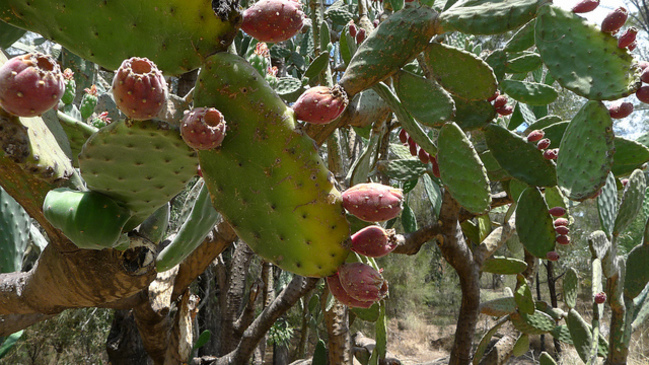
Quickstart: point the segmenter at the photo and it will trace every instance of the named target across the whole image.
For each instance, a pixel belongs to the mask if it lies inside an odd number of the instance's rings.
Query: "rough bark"
[[[329,364],[335,364],[348,365],[352,364],[351,337],[349,330],[349,317],[348,308],[333,297],[334,304],[327,310],[327,304],[328,290],[326,290],[321,297],[321,306],[323,310],[328,339],[327,344]]]

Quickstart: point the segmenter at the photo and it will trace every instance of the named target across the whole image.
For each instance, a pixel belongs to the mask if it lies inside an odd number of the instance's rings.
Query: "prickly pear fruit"
[[[601,27],[601,31],[606,33],[610,33],[612,34],[616,32],[623,26],[626,21],[628,17],[628,11],[623,7],[619,7],[612,12],[611,12],[606,16],[602,22]]]
[[[97,116],[92,119],[91,124],[92,125],[97,128],[102,128],[111,123],[111,119],[112,118],[108,117],[108,112],[106,111],[101,113]]]
[[[644,85],[637,90],[635,94],[638,100],[644,103],[649,103],[649,85]]]
[[[548,210],[548,213],[553,216],[556,217],[561,217],[565,215],[566,211],[566,209],[562,207],[558,206],[557,206]],[[556,222],[555,220],[555,224],[556,226]]]
[[[332,295],[342,303],[350,307],[369,308],[375,302],[371,301],[364,301],[358,300],[352,297],[346,292],[341,283],[338,273],[333,275],[326,278],[327,284]]]
[[[627,178],[623,179],[621,179],[620,182],[624,188],[625,187],[628,185],[629,179]]]
[[[558,253],[555,251],[551,251],[546,254],[546,259],[548,259],[550,261],[558,261],[558,260],[560,257],[559,253]]]
[[[556,160],[558,157],[558,149],[548,149],[550,150],[546,150],[543,152],[543,156],[545,159],[552,160]]]
[[[39,53],[31,53],[20,56],[14,57],[0,67],[0,106],[9,113],[17,116],[28,117],[38,116],[55,106],[62,97],[65,90],[65,83],[63,75],[59,66],[51,56]]]
[[[599,4],[599,0],[583,0],[577,4],[572,8],[572,12],[575,13],[586,13],[594,10]]]
[[[359,45],[365,40],[366,36],[366,32],[364,28],[359,28],[357,32],[357,34],[355,38],[357,45]]]
[[[362,184],[358,184],[348,189],[342,193],[343,207],[352,214],[362,220],[370,222],[383,221],[389,220],[398,216],[402,209],[402,204],[404,196],[401,190],[377,183],[366,183]]]
[[[419,148],[417,144],[413,142],[409,142],[408,144],[409,146],[409,150],[411,155],[414,156],[418,156],[418,152]],[[410,140],[412,140],[411,138]]]
[[[500,115],[505,116],[509,115],[513,113],[513,107],[508,105],[506,105],[504,106],[496,109],[496,112]]]
[[[495,109],[497,109],[501,108],[507,104],[507,100],[506,96],[502,95],[498,95],[495,99],[493,105]]]
[[[600,292],[595,295],[594,300],[596,304],[602,304],[606,302],[607,296],[605,292]]]
[[[351,37],[355,38],[357,34],[357,29],[356,25],[355,25],[352,20],[349,25],[349,33]]]
[[[554,225],[555,227],[564,226],[568,226],[569,222],[568,219],[564,218],[558,218],[554,221]],[[565,212],[564,213],[565,215]]]
[[[74,74],[72,70],[67,68],[63,71],[63,75],[65,84],[65,89],[61,101],[66,105],[73,103],[75,97],[76,91],[76,83],[74,79]]]
[[[146,58],[133,57],[129,59],[124,60],[117,71],[112,83],[112,90],[116,105],[127,117],[136,120],[143,120],[150,119],[157,115],[163,107],[167,97],[167,87],[166,82],[162,74],[154,63]]]
[[[632,51],[637,48],[637,43],[638,42],[634,41],[628,45],[627,48],[630,51]]]
[[[495,100],[499,95],[500,97],[500,94],[498,90],[496,90],[492,96],[487,99],[487,102],[491,102]]]
[[[537,144],[537,149],[542,150],[544,150],[550,146],[551,142],[551,140],[547,138],[546,138],[539,140]]]
[[[431,157],[432,169],[433,176],[437,178],[440,178],[441,174],[440,173],[439,167],[437,159],[437,156],[433,156],[435,157]]]
[[[377,301],[383,299],[388,293],[388,286],[387,282],[378,271],[366,264],[358,262],[346,263],[340,266],[338,270],[338,274],[343,288],[352,298],[363,301]]]
[[[645,67],[641,75],[641,81],[645,83],[649,83],[649,67]]]
[[[419,160],[424,164],[428,164],[430,161],[430,155],[422,148],[420,148],[418,154]]]
[[[629,27],[618,39],[618,48],[623,49],[628,47],[633,43],[636,41],[636,37],[638,32],[638,29],[634,27]]]
[[[191,147],[198,150],[206,150],[215,148],[221,145],[224,139],[226,130],[226,124],[223,115],[215,108],[198,107],[190,111],[186,111],[180,127],[181,135],[184,141]]]
[[[556,226],[554,231],[560,235],[565,235],[569,234],[570,229],[568,227],[564,226]]]
[[[381,226],[373,225],[362,229],[351,236],[351,250],[360,254],[370,257],[382,257],[393,251],[396,247],[396,239],[394,229],[385,230]]]
[[[570,239],[569,236],[565,235],[560,235],[556,237],[556,242],[563,245],[567,245],[570,243]]]
[[[84,121],[92,115],[97,104],[98,100],[98,91],[96,85],[93,85],[89,88],[84,89],[85,93],[81,101],[79,110],[81,114],[82,119]]]
[[[309,89],[300,96],[293,106],[296,118],[303,121],[314,124],[323,124],[330,123],[342,114],[348,104],[348,98],[346,93],[342,87],[336,85],[332,88],[321,86],[317,86]]]
[[[301,6],[300,2],[291,0],[263,0],[254,4],[244,11],[241,29],[259,41],[276,43],[290,39],[301,30],[305,15],[301,10]]]
[[[608,108],[611,118],[616,119],[621,119],[626,117],[632,113],[634,109],[633,104],[629,102],[616,102]]]
[[[401,130],[399,133],[399,139],[401,143],[407,143],[409,137],[405,129],[401,129]]]
[[[536,142],[540,140],[544,137],[545,133],[543,130],[533,130],[535,131],[531,131],[526,137],[528,142]]]

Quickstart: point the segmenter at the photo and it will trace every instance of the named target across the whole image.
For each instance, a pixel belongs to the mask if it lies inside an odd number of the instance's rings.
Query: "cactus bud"
[[[500,94],[498,90],[496,90],[492,96],[487,99],[488,102],[491,102],[495,100]]]

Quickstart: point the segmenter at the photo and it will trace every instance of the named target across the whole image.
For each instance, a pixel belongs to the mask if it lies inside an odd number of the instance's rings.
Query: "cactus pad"
[[[609,172],[604,186],[603,186],[597,199],[598,210],[600,221],[602,228],[608,235],[612,235],[618,212],[618,193],[616,180],[612,173]],[[597,254],[597,257],[602,258],[604,257]]]
[[[646,193],[646,181],[644,173],[642,170],[636,169],[631,175],[625,189],[621,204],[620,205],[612,234],[616,236],[620,235],[642,210],[643,203]]]
[[[627,259],[625,280],[624,287],[624,293],[625,297],[632,299],[638,296],[649,282],[649,245],[638,245],[630,251]]]
[[[614,142],[615,148],[614,163],[613,161],[612,171],[615,176],[623,176],[633,172],[634,169],[641,168],[643,164],[649,161],[649,148],[640,143],[617,136],[615,136]]]
[[[445,32],[455,30],[470,34],[496,34],[501,33],[518,28],[534,18],[539,7],[546,3],[551,2],[548,0],[510,0],[512,1],[489,2],[479,1],[471,2],[461,2],[443,12],[439,17]]]
[[[517,313],[510,314],[511,321],[515,328],[519,330],[520,332],[533,335],[538,335],[548,333],[554,329],[556,325],[556,323],[553,318],[544,312],[537,310],[535,310],[533,314]]]
[[[625,49],[617,48],[617,39],[608,34],[603,33],[595,26],[587,23],[585,19],[569,11],[552,6],[545,6],[540,9],[536,22],[535,31],[536,44],[545,64],[552,75],[562,86],[580,95],[592,100],[615,100],[635,92],[640,86],[638,66],[634,63],[631,54]]]
[[[23,255],[29,242],[30,219],[27,213],[5,190],[0,187],[0,273],[6,273],[20,271],[22,266]]]
[[[525,261],[513,258],[500,256],[502,257],[494,257],[489,259],[485,261],[482,268],[482,272],[504,275],[510,275],[522,273],[528,266]]]
[[[452,97],[436,82],[422,77],[406,71],[399,71],[395,84],[395,90],[404,107],[408,110],[417,121],[424,125],[434,127],[440,127],[445,122],[452,119],[455,113],[455,104]]]
[[[535,18],[518,29],[506,44],[504,48],[505,52],[521,52],[526,50],[534,46],[534,36]]]
[[[584,363],[588,362],[590,357],[590,351],[592,347],[593,337],[591,330],[588,325],[575,309],[570,309],[566,322],[575,348],[581,359]]]
[[[548,207],[546,203],[538,189],[534,187],[530,187],[523,192],[518,200],[516,211],[516,228],[520,241],[530,253],[539,258],[545,258],[547,253],[555,249],[555,232],[552,218],[548,213]]]
[[[563,278],[563,283],[564,301],[569,308],[575,308],[578,294],[579,294],[579,279],[577,273],[574,268],[569,268],[566,272]]]
[[[453,99],[456,109],[455,116],[451,119],[459,125],[463,130],[467,131],[482,128],[496,118],[496,112],[492,104],[484,100],[480,100],[470,101],[454,95]]]
[[[593,197],[605,183],[613,162],[614,149],[612,123],[608,110],[603,103],[596,101],[589,101],[579,110],[570,123],[561,141],[557,163],[557,176],[558,184],[569,199],[580,201]]]
[[[517,305],[514,297],[503,297],[484,302],[480,304],[480,313],[491,316],[496,316],[500,317],[515,312]]]
[[[83,148],[79,158],[81,173],[89,188],[109,196],[121,203],[132,211],[133,217],[125,226],[126,230],[133,229],[159,208],[180,192],[191,178],[196,175],[198,161],[195,152],[185,144],[178,132],[154,121],[132,122],[122,120],[110,124],[91,136]]]
[[[558,92],[551,86],[541,83],[513,80],[510,79],[501,81],[500,86],[504,92],[515,100],[531,105],[546,105],[552,103],[558,96]]]

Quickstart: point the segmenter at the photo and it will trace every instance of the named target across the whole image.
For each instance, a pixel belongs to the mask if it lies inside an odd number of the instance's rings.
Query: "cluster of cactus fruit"
[[[503,316],[525,335],[549,333],[576,346],[583,361],[592,363],[597,355],[624,356],[628,335],[649,313],[649,275],[641,263],[649,257],[647,239],[625,258],[616,256],[616,240],[640,210],[646,187],[641,167],[649,160],[649,147],[613,135],[613,119],[625,118],[634,111],[632,103],[619,101],[607,108],[601,100],[617,100],[634,93],[640,101],[649,102],[649,64],[631,57],[637,31],[634,27],[614,38],[629,16],[623,7],[610,13],[598,29],[576,14],[594,10],[600,1],[584,0],[569,13],[542,0],[454,2],[440,8],[433,1],[404,5],[382,20],[362,27],[347,19],[339,23],[345,73],[333,82],[328,55],[315,57],[301,81],[291,77],[292,93],[279,91],[290,81],[277,75],[267,43],[288,41],[303,29],[305,16],[300,2],[293,0],[260,0],[244,11],[216,16],[211,6],[197,5],[200,21],[187,13],[163,16],[162,28],[172,34],[162,45],[120,44],[120,39],[93,40],[79,48],[81,34],[56,26],[56,20],[41,22],[15,11],[25,4],[12,0],[0,6],[1,20],[45,34],[103,67],[116,70],[110,92],[123,117],[113,122],[106,112],[95,114],[98,89],[91,85],[80,103],[81,118],[95,126],[77,146],[78,156],[71,157],[87,187],[81,189],[61,188],[50,191],[42,206],[47,219],[81,249],[125,248],[128,234],[180,193],[199,168],[203,184],[191,213],[172,243],[158,254],[157,270],[171,270],[201,243],[221,214],[244,242],[267,261],[299,275],[325,278],[332,296],[350,307],[368,308],[387,297],[389,287],[375,260],[398,248],[397,232],[384,223],[400,216],[405,198],[403,190],[372,182],[369,157],[358,161],[344,191],[339,191],[311,139],[298,129],[300,121],[319,127],[345,118],[356,98],[369,98],[371,93],[393,113],[401,127],[398,137],[410,153],[382,172],[395,180],[414,180],[430,172],[429,186],[441,187],[468,213],[479,217],[492,209],[492,183],[499,181],[514,204],[516,233],[526,251],[540,259],[559,261],[557,246],[571,244],[567,202],[597,198],[603,230],[591,235],[594,309],[607,301],[612,308],[629,314],[611,329],[610,348],[600,340],[599,321],[587,326],[567,298],[568,314],[534,301],[521,275],[514,295],[481,305],[484,314]],[[37,53],[15,57],[0,66],[0,108],[14,117],[34,117],[74,101],[74,77],[50,56]],[[160,114],[169,101],[169,86],[162,74],[174,75],[201,67],[191,99],[194,104],[170,124],[161,121]],[[495,34],[516,31],[504,49],[484,55],[437,40],[443,33]],[[589,99],[569,122],[548,114],[547,106],[558,97],[554,83]],[[258,41],[246,58],[225,51],[240,29]],[[362,156],[377,152],[382,121],[377,121]],[[491,265],[498,272],[521,266],[520,260],[492,258]],[[104,6],[113,22],[129,17],[109,3]],[[631,174],[618,205],[615,179]],[[346,212],[369,224],[352,233]],[[328,85],[313,85],[306,75],[329,76]],[[570,298],[575,297],[570,278],[563,281]],[[152,10],[144,16],[154,22],[161,15]],[[282,98],[299,91],[291,106]],[[602,274],[613,284],[603,290]],[[99,51],[114,45],[118,52]],[[474,358],[481,359],[482,343]],[[111,222],[96,228],[95,222]],[[133,31],[146,32],[146,25]]]

